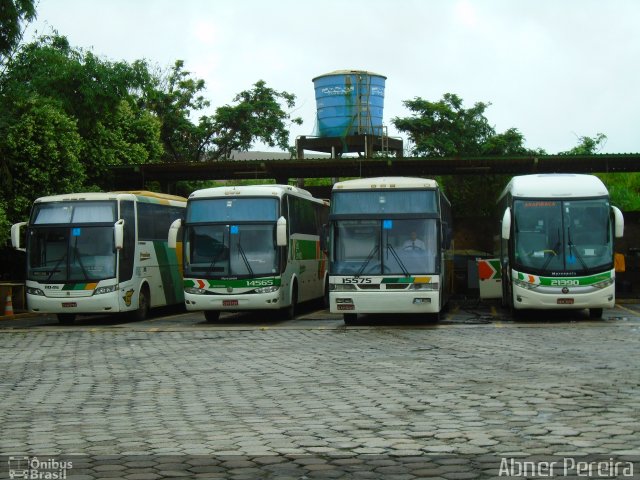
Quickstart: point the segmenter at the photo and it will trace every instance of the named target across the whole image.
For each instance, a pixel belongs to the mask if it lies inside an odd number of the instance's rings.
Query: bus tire
[[[210,323],[214,323],[218,321],[220,316],[220,311],[214,310],[204,310],[204,315],[206,322]]]
[[[358,322],[357,321],[358,316],[357,313],[347,313],[343,314],[343,320],[346,326],[347,325],[353,325]]]
[[[284,318],[287,320],[292,320],[295,318],[297,307],[297,301],[298,297],[297,288],[297,284],[295,280],[292,288],[291,301],[289,306],[284,308]]]
[[[589,311],[589,317],[592,319],[601,319],[603,314],[603,308],[590,308]]]
[[[144,321],[148,317],[150,301],[148,287],[145,283],[141,288],[138,299],[138,307],[133,313],[133,319],[136,321]]]
[[[75,323],[75,319],[76,315],[74,314],[57,314],[57,318],[59,323],[63,325],[72,325]]]

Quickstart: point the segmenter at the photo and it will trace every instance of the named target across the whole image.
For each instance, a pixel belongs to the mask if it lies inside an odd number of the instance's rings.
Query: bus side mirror
[[[612,206],[614,217],[614,230],[616,238],[622,238],[624,231],[624,220],[622,212],[616,206]]]
[[[120,218],[114,225],[114,237],[115,247],[117,251],[123,249],[124,243],[124,220]]]
[[[182,219],[176,219],[171,225],[169,229],[168,236],[168,247],[174,249],[176,248],[177,242],[177,236],[180,229],[182,225]]]
[[[277,220],[276,229],[276,245],[280,247],[287,246],[288,242],[287,235],[287,220],[282,216]]]
[[[25,252],[27,249],[21,246],[21,232],[22,228],[28,223],[26,222],[20,222],[12,225],[11,230],[11,240],[13,248],[17,250]]]
[[[511,212],[509,208],[507,208],[503,214],[502,223],[501,235],[503,240],[509,240],[510,238],[511,222]]]

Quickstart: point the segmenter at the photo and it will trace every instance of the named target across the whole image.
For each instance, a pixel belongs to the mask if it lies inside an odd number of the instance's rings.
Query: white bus
[[[32,312],[57,314],[60,323],[73,323],[77,314],[109,314],[128,311],[138,320],[146,318],[149,308],[183,303],[180,249],[168,249],[167,236],[170,225],[178,218],[183,217],[186,205],[186,198],[150,192],[73,193],[39,198],[33,204],[29,222],[12,225],[11,236],[13,247],[26,252],[26,293],[28,310]],[[24,227],[26,227],[26,245],[21,245]]]
[[[330,281],[330,310],[334,313],[342,313],[346,324],[356,322],[358,313],[425,313],[438,318],[451,293],[452,283],[452,223],[450,203],[435,180],[403,177],[353,179],[336,183],[333,188],[331,197],[329,263]]]
[[[327,287],[326,254],[320,249],[320,235],[328,216],[328,201],[315,198],[307,191],[287,185],[257,185],[220,187],[197,190],[189,196],[185,222],[176,221],[170,230],[169,245],[175,245],[178,238],[178,231],[182,226],[184,245],[184,287],[186,309],[193,311],[202,310],[208,322],[215,322],[222,311],[274,310],[283,309],[286,318],[294,318],[297,303],[324,297]]]
[[[513,177],[498,199],[498,211],[501,216],[500,229],[500,274],[503,305],[511,309],[514,315],[525,309],[589,309],[590,317],[601,318],[604,308],[615,307],[614,238],[623,237],[624,218],[618,208],[611,206],[607,189],[600,179],[591,175],[565,174],[540,174]]]

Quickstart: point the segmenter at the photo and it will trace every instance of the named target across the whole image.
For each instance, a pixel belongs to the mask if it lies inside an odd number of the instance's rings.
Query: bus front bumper
[[[365,292],[348,292],[330,292],[329,296],[331,313],[349,314],[370,313],[405,313],[409,314],[428,313],[438,313],[441,309],[439,291],[433,291],[393,292],[389,291]]]
[[[567,293],[563,293],[561,288],[554,289],[555,291],[543,293],[513,285],[513,305],[515,309],[576,309],[599,308],[613,308],[615,305],[615,283],[605,288],[583,292],[582,293],[580,288],[570,289]]]
[[[280,296],[280,291],[269,293],[235,294],[225,295],[221,294],[217,295],[190,294],[185,292],[185,305],[187,310],[192,311],[214,310],[219,311],[235,311],[280,309],[284,306]]]
[[[93,295],[85,297],[53,298],[40,295],[27,294],[27,299],[28,311],[36,313],[67,314],[102,314],[115,313],[119,312],[119,306],[118,291],[114,292],[97,295]]]

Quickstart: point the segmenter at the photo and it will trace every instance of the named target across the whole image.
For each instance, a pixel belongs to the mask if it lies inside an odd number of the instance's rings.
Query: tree
[[[11,187],[3,190],[3,198],[8,218],[14,222],[26,218],[34,198],[38,196],[71,192],[83,186],[85,175],[84,167],[80,161],[82,142],[76,128],[75,121],[67,115],[56,105],[47,99],[34,97],[16,106],[16,115],[14,123],[7,129],[3,152],[14,166]]]
[[[480,154],[482,145],[495,133],[484,116],[484,112],[489,105],[479,102],[469,109],[464,109],[462,105],[462,99],[454,94],[446,93],[440,101],[431,102],[418,97],[413,100],[404,101],[403,104],[413,113],[411,117],[400,118],[396,117],[391,121],[399,131],[407,133],[410,141],[414,143],[413,154],[419,155],[439,157],[460,155],[471,156]]]
[[[184,64],[183,60],[177,60],[168,73],[155,75],[152,88],[147,91],[144,100],[146,108],[155,113],[161,123],[160,137],[164,148],[163,160],[172,162],[189,161],[198,161],[202,155],[203,140],[210,128],[210,122],[207,116],[202,116],[198,125],[194,124],[190,117],[210,106],[210,102],[201,94],[205,87],[204,80],[192,78],[190,72],[184,70]]]
[[[254,84],[252,89],[243,91],[234,98],[235,105],[226,105],[217,109],[211,120],[211,134],[205,138],[205,145],[212,145],[208,149],[208,154],[213,158],[229,158],[233,150],[246,151],[250,149],[255,141],[259,140],[272,147],[277,146],[285,150],[289,148],[289,132],[287,122],[302,125],[302,118],[292,118],[283,110],[280,102],[284,102],[287,108],[292,109],[295,104],[295,95],[288,93],[284,91],[280,92],[266,86],[265,82],[261,80]]]
[[[410,117],[395,118],[391,121],[399,131],[407,133],[413,145],[412,154],[430,157],[476,156],[491,155],[522,155],[542,152],[529,150],[524,145],[524,137],[515,127],[498,134],[484,115],[489,103],[478,102],[468,109],[464,109],[462,99],[454,94],[446,93],[440,101],[430,102],[419,97],[402,103],[413,113]],[[487,216],[492,214],[496,198],[508,180],[506,175],[484,175],[482,176],[444,176],[437,179],[443,184],[456,216]]]
[[[628,173],[612,173],[598,174],[598,177],[607,185],[612,203],[619,207],[624,211],[640,211],[640,173],[636,172],[630,172]],[[578,137],[578,143],[575,147],[568,151],[559,153],[561,155],[590,155],[599,153],[606,143],[607,136],[601,133],[597,133],[595,137],[582,136]]]
[[[243,91],[234,97],[235,104],[222,106],[216,109],[212,115],[201,115],[196,124],[190,118],[210,107],[210,103],[202,94],[205,88],[205,81],[191,77],[191,73],[185,70],[183,61],[177,60],[168,73],[159,76],[154,90],[147,93],[148,108],[154,111],[162,123],[161,136],[165,151],[164,160],[175,162],[192,162],[230,157],[232,151],[248,151],[256,141],[261,141],[271,146],[278,146],[284,149],[289,149],[289,138],[288,123],[302,124],[301,118],[292,118],[282,107],[291,109],[295,104],[295,95],[267,87],[265,82],[260,80],[254,84],[252,89]]]
[[[561,152],[558,155],[589,155],[598,153],[604,146],[606,144],[607,136],[601,133],[597,133],[595,137],[582,136],[578,137],[578,144],[569,151]]]
[[[4,245],[9,239],[10,226],[10,222],[8,220],[5,210],[6,202],[0,200],[0,246]]]
[[[25,24],[35,19],[36,15],[34,0],[0,0],[0,64],[6,63],[6,59],[18,44],[22,37],[22,29]]]
[[[159,161],[162,155],[162,146],[160,142],[160,123],[153,113],[146,109],[141,99],[153,86],[153,78],[145,62],[111,62],[100,58],[92,53],[72,48],[65,37],[59,35],[43,36],[22,48],[13,60],[5,78],[3,94],[0,98],[0,105],[8,114],[4,121],[0,119],[0,144],[3,131],[16,120],[13,116],[14,105],[34,97],[46,98],[66,115],[74,120],[77,131],[81,138],[81,156],[86,174],[86,189],[95,189],[107,184],[111,165],[136,164]]]

